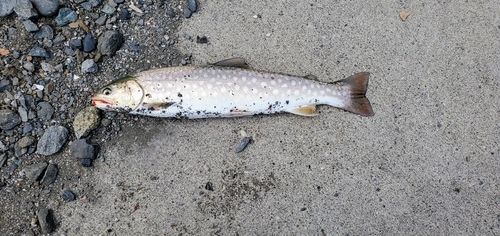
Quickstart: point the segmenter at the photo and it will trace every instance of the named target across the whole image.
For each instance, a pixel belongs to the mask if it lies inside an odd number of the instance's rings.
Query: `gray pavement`
[[[500,123],[499,112],[500,42],[500,5],[495,1],[428,1],[424,2],[390,1],[316,1],[200,1],[200,11],[184,22],[179,33],[179,50],[192,55],[193,63],[201,65],[233,57],[244,57],[254,69],[298,75],[314,74],[322,81],[332,82],[362,71],[372,72],[367,95],[375,112],[375,117],[361,117],[331,107],[321,106],[319,116],[311,118],[285,114],[227,119],[177,120],[142,118],[138,126],[124,126],[119,137],[103,145],[104,163],[96,163],[96,168],[83,176],[94,188],[86,194],[88,202],[76,201],[64,204],[58,231],[69,235],[102,233],[158,235],[190,234],[207,235],[366,235],[371,234],[464,235],[500,235],[500,157],[499,153]],[[240,129],[256,138],[241,154],[233,151],[241,139]],[[201,44],[185,39],[185,34],[192,36],[207,36],[209,44]],[[400,19],[398,13],[403,10],[412,12],[405,22]]]

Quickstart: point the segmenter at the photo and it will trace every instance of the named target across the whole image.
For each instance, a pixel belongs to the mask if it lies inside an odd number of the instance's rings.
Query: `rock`
[[[22,134],[25,135],[32,131],[35,128],[29,123],[24,123],[23,128]]]
[[[55,110],[49,102],[41,102],[38,104],[39,108],[37,112],[37,117],[41,119],[46,121],[50,121],[53,115]]]
[[[196,12],[197,8],[197,0],[187,0],[189,8],[190,11],[192,12]]]
[[[89,142],[85,139],[80,139],[73,142],[70,147],[70,151],[72,156],[79,159],[92,159],[92,160],[96,158],[97,151],[98,147],[88,143]]]
[[[69,8],[61,8],[59,11],[59,13],[56,18],[56,22],[58,26],[63,26],[69,23],[74,22],[78,19],[78,15],[74,11]]]
[[[102,4],[102,0],[89,0],[89,3],[93,6],[91,7],[95,7],[98,6]]]
[[[38,142],[37,147],[37,152],[38,154],[47,155],[51,155],[59,151],[64,144],[67,140],[68,135],[68,131],[65,127],[61,126],[51,126],[46,129],[44,133]]]
[[[173,11],[169,9],[170,10],[167,10],[166,14],[167,12],[167,14],[170,18],[174,18],[176,15]]]
[[[28,61],[24,63],[23,68],[24,68],[29,71],[32,72],[34,71],[34,64]]]
[[[237,153],[242,152],[250,142],[251,140],[251,138],[249,137],[244,137],[240,142],[235,151]]]
[[[185,17],[186,18],[190,18],[192,14],[192,11],[190,9],[186,8],[183,9],[183,13]]]
[[[103,14],[94,22],[98,25],[103,26],[105,24],[107,17],[105,14]]]
[[[20,148],[24,148],[28,147],[35,142],[35,139],[33,137],[27,136],[25,136],[21,138],[17,143],[17,144]]]
[[[81,159],[81,165],[85,167],[92,167],[92,160],[90,159]]]
[[[12,54],[13,58],[18,59],[20,56],[20,52],[18,51],[14,51]]]
[[[98,127],[100,121],[99,112],[97,108],[93,106],[90,106],[82,110],[76,115],[74,120],[73,123],[73,127],[75,134],[76,138],[79,139],[87,135],[89,132]]]
[[[11,81],[7,79],[3,79],[1,80],[0,81],[0,93],[6,91],[6,90],[10,90],[12,88]]]
[[[35,24],[30,20],[27,20],[23,21],[24,26],[27,31],[30,32],[34,32],[39,30],[38,26]]]
[[[41,163],[38,163],[26,166],[23,170],[23,171],[28,179],[28,180],[32,182],[36,182],[41,176],[41,175],[46,168],[47,167],[47,163],[43,162],[39,162]]]
[[[90,11],[91,9],[92,11],[92,4],[89,2],[84,2],[79,5],[86,10]]]
[[[49,185],[55,182],[57,176],[58,170],[57,166],[53,164],[49,164],[45,172],[44,176],[41,181],[41,184],[45,185]]]
[[[124,0],[113,0],[116,4],[120,4],[124,2]]]
[[[95,39],[89,34],[87,34],[83,41],[83,51],[86,52],[90,52],[94,50],[96,46],[96,39]]]
[[[45,58],[49,57],[49,56],[45,49],[42,48],[38,46],[36,46],[31,49],[31,50],[28,54],[28,55],[38,57],[47,57]]]
[[[95,63],[93,59],[86,59],[82,64],[82,68],[81,66],[82,73],[96,73],[98,71],[98,67],[96,63]]]
[[[36,9],[40,15],[45,16],[54,16],[61,5],[61,4],[60,0],[31,0],[31,1]]]
[[[1,110],[0,111],[0,128],[5,131],[6,130],[10,130],[22,123],[21,117],[15,112],[7,109],[3,109]]]
[[[43,38],[52,39],[54,37],[54,33],[52,28],[48,25],[43,25],[40,29],[34,36],[35,39],[45,39]]]
[[[24,107],[18,107],[18,112],[21,118],[22,123],[23,122],[27,122],[28,120],[28,113]]]
[[[25,20],[29,19],[32,20],[38,18],[38,14],[37,12],[30,1],[28,0],[17,0],[17,5],[14,7],[14,11],[21,20]]]
[[[63,200],[68,202],[73,201],[76,199],[74,193],[69,190],[68,189],[63,191],[62,196]]]
[[[14,8],[17,4],[17,0],[3,0],[1,1],[0,2],[0,17],[4,17],[9,15],[13,12]]]
[[[116,10],[117,9],[108,4],[106,4],[102,7],[101,12],[107,13],[105,14],[112,15]]]
[[[46,208],[41,208],[37,213],[38,220],[41,228],[41,232],[44,234],[48,234],[52,232],[55,228],[55,222],[52,213],[52,211]]]
[[[109,126],[112,122],[110,122],[112,121],[106,118],[103,118],[101,121],[101,125],[105,127]]]
[[[115,53],[121,46],[123,42],[124,41],[123,36],[120,32],[114,31],[106,31],[106,32],[102,34],[98,41],[98,48],[99,52],[103,55],[113,56]]]
[[[82,40],[78,38],[74,38],[69,41],[69,46],[73,49],[82,49]]]
[[[51,64],[45,62],[41,62],[40,64],[41,66],[43,71],[48,72],[52,72],[53,70],[53,68]]]
[[[122,8],[119,13],[118,18],[121,20],[128,20],[130,18],[130,14],[128,10],[124,8]]]

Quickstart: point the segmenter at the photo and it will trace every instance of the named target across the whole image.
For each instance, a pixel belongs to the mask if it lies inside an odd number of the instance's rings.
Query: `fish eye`
[[[110,95],[111,93],[111,89],[110,88],[107,88],[103,89],[103,94],[106,95]]]

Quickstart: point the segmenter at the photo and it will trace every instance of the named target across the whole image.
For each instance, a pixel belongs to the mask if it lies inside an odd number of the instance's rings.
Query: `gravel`
[[[4,17],[9,15],[13,12],[14,8],[17,4],[17,0],[3,0],[1,1],[0,2],[0,17]]]
[[[89,142],[85,139],[81,139],[74,141],[70,146],[70,151],[72,156],[79,159],[92,159],[92,160],[96,158],[97,150],[97,146],[87,143]]]
[[[14,8],[14,12],[17,14],[18,18],[22,20],[26,20],[28,19],[33,20],[38,18],[38,14],[37,12],[30,1],[31,0],[18,0],[17,3],[17,4]]]
[[[63,191],[62,196],[63,200],[68,202],[73,201],[76,199],[75,196],[72,191],[71,191],[67,189]]]
[[[38,104],[39,108],[37,112],[37,117],[43,120],[47,121],[51,120],[55,110],[49,102],[41,102]]]
[[[54,183],[57,177],[58,171],[58,170],[57,166],[53,164],[49,164],[41,181],[41,184],[45,185],[49,185]]]

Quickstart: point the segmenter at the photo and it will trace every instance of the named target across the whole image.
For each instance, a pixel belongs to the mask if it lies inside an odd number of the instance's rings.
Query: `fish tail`
[[[373,116],[374,114],[370,103],[365,94],[367,90],[368,86],[368,82],[370,73],[368,72],[362,72],[351,76],[347,78],[336,82],[336,83],[340,83],[349,88],[349,93],[345,103],[342,108],[350,112],[363,116]]]

